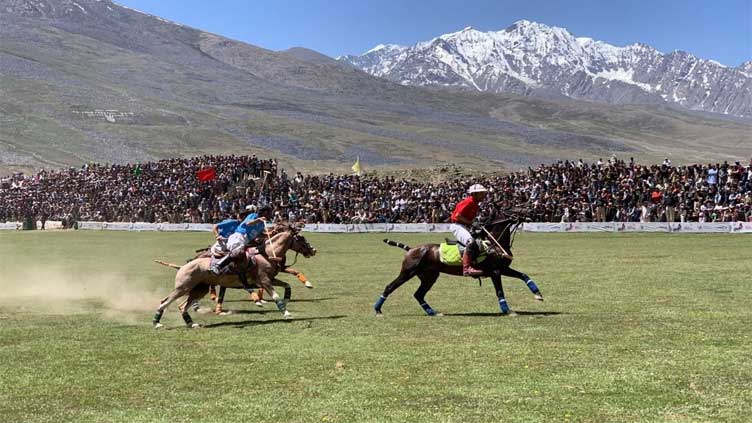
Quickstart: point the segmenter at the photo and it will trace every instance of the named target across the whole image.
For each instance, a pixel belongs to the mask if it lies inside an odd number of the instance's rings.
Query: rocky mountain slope
[[[576,37],[565,29],[522,20],[501,31],[482,32],[469,27],[413,46],[380,45],[359,56],[344,56],[339,59],[370,73],[405,85],[426,86],[445,86],[498,93],[514,93],[524,95],[560,96],[619,104],[672,103],[688,109],[752,118],[752,74],[750,61],[736,69],[680,51],[664,54],[647,45],[640,44],[618,47],[586,37]]]
[[[276,52],[168,21],[103,0],[0,0],[0,173],[35,170],[44,167],[76,166],[89,162],[128,162],[211,153],[252,153],[278,157],[286,167],[314,172],[347,171],[357,156],[366,168],[402,169],[454,164],[467,169],[497,170],[523,167],[564,158],[595,158],[612,154],[655,160],[667,155],[677,160],[738,159],[752,155],[749,123],[685,112],[661,105],[591,107],[591,103],[562,99],[542,99],[468,91],[463,92],[404,86],[305,51]],[[712,149],[707,146],[708,136],[714,139]]]

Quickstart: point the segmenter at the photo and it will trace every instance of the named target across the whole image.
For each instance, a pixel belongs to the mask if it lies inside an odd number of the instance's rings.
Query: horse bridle
[[[508,221],[508,223],[503,228],[503,229],[498,236],[499,239],[508,229],[510,232],[510,239],[509,246],[510,250],[509,255],[511,255],[511,250],[516,236],[516,232],[523,223],[518,216],[514,216],[507,219],[499,219],[491,222],[487,224],[483,225],[484,230],[493,240],[497,245],[501,246],[500,240],[493,236],[493,234],[484,227]],[[504,250],[502,246],[502,252]]]

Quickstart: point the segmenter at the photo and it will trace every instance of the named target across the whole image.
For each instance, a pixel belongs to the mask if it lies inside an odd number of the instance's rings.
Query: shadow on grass
[[[288,302],[318,302],[332,300],[338,299],[335,297],[322,297],[322,298],[302,299],[292,299]]]
[[[324,298],[301,299],[296,299],[294,298],[289,300],[289,302],[318,302],[338,299],[335,297],[322,297]],[[232,300],[224,300],[223,304],[224,303],[239,302],[253,302],[249,299],[236,299]],[[265,300],[269,304],[274,305],[272,300]]]
[[[502,317],[507,316],[497,312],[476,312],[474,313],[444,313],[444,316],[449,317]],[[555,316],[559,315],[566,314],[561,312],[541,311],[521,311],[513,310],[513,314],[514,313],[519,316]]]
[[[276,308],[274,309],[270,309],[266,310],[262,309],[252,310],[226,310],[224,311],[229,311],[232,313],[227,316],[238,315],[246,314],[250,315],[259,314],[259,315],[271,313],[280,313]]]
[[[322,320],[334,320],[348,317],[344,315],[336,315],[336,316],[301,318],[286,318],[267,320],[251,320],[232,322],[226,322],[204,325],[203,328],[208,329],[228,326],[229,327],[244,328],[250,326],[264,325],[268,324],[300,322]]]

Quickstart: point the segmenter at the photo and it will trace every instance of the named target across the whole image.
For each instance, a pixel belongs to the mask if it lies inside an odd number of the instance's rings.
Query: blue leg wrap
[[[381,308],[386,300],[386,296],[385,298],[383,295],[381,295],[374,305],[374,309],[375,311],[380,313],[381,312]]]
[[[510,310],[508,305],[507,304],[506,300],[502,298],[503,299],[499,299],[499,303],[500,309],[502,314],[508,314]]]
[[[539,294],[539,290],[537,286],[533,280],[528,277],[525,282],[528,287],[533,294]]]
[[[282,300],[278,300],[276,303],[276,305],[279,311],[285,311],[286,309],[286,302]]]
[[[423,308],[427,315],[432,316],[434,316],[438,313],[433,309],[426,303],[420,303],[421,307]]]

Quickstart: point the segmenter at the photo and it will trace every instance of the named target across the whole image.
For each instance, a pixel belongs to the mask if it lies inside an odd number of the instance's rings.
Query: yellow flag
[[[362,171],[359,159],[359,155],[356,160],[356,161],[352,167],[353,172],[359,176],[360,176]]]

